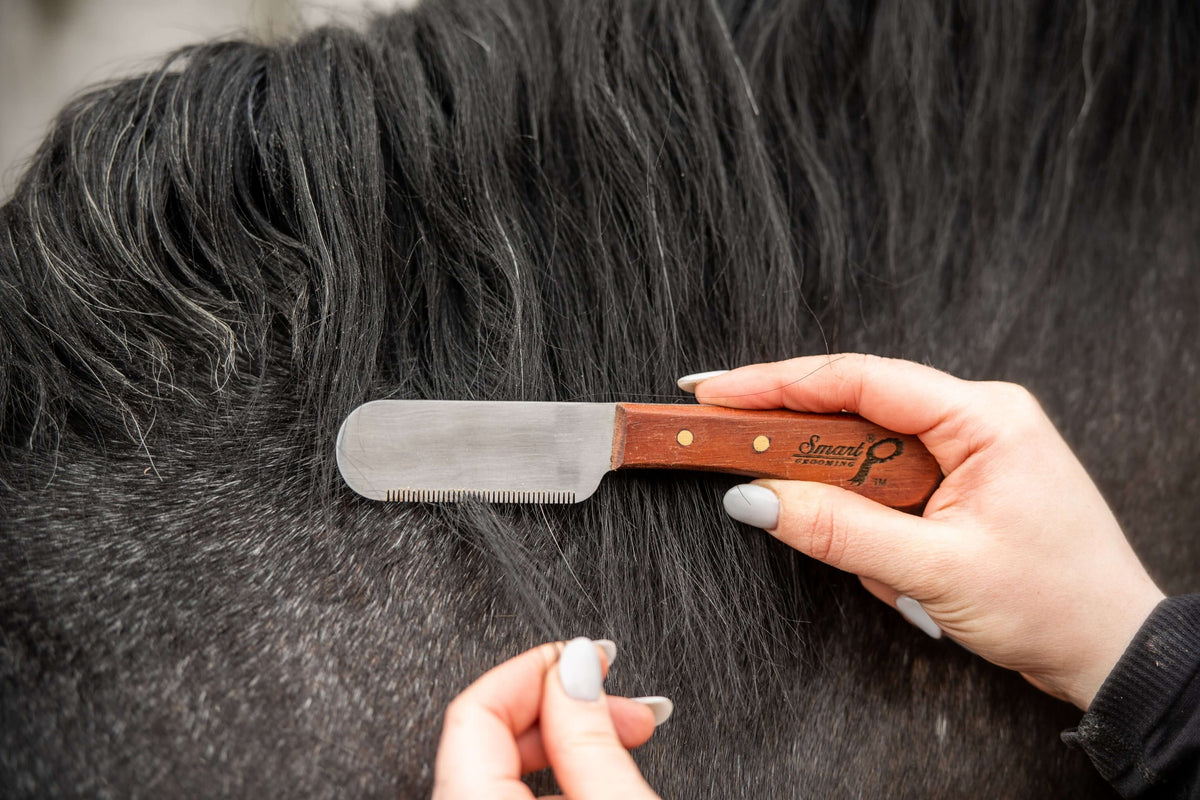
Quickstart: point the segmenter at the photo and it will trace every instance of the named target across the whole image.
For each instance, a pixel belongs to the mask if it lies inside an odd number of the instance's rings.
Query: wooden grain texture
[[[939,465],[916,436],[898,434],[850,414],[812,414],[780,410],[757,411],[698,405],[617,404],[612,468],[656,468],[716,471],[755,477],[817,481],[842,487],[889,506],[910,511],[920,510],[943,478]]]

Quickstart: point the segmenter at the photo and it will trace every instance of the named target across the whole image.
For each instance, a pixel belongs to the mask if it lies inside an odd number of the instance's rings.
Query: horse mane
[[[375,18],[364,29],[323,28],[274,44],[227,40],[179,50],[150,73],[94,88],[64,109],[0,216],[0,777],[6,796],[240,794],[324,796],[428,794],[441,712],[484,669],[536,642],[582,634],[620,642],[610,692],[671,695],[678,713],[636,757],[663,796],[1102,796],[1106,790],[1083,756],[1057,741],[1078,714],[954,645],[926,640],[844,575],[811,563],[719,510],[730,476],[665,472],[607,476],[594,497],[572,506],[402,505],[366,502],[337,478],[332,444],[340,421],[358,404],[376,398],[686,402],[673,380],[686,373],[810,353],[862,350],[928,362],[965,377],[1016,380],[1033,389],[1100,484],[1155,578],[1170,592],[1198,586],[1193,397],[1200,381],[1196,214],[1198,9],[1192,4],[907,4],[654,0],[430,0],[413,11]]]

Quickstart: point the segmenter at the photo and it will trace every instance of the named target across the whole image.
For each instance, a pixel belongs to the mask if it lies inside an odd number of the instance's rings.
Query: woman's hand
[[[602,683],[617,648],[610,642],[579,638],[567,643],[544,644],[491,669],[454,699],[447,709],[435,769],[434,800],[484,799],[511,800],[534,798],[519,776],[551,766],[565,797],[575,800],[626,798],[644,800],[657,797],[643,779],[627,749],[642,745],[671,713],[671,701],[660,697],[630,699],[605,696]]]
[[[901,610],[933,635],[938,632],[920,610],[955,640],[996,664],[1019,671],[1036,687],[1085,709],[1135,633],[1163,595],[1147,575],[1098,490],[1033,397],[1020,386],[966,381],[910,362],[853,354],[802,358],[681,379],[680,386],[693,389],[700,403],[755,409],[783,407],[817,413],[850,411],[897,432],[918,435],[937,460],[946,477],[919,517],[895,511],[840,488],[815,483],[763,480],[735,488],[726,495],[725,508],[736,519],[760,526],[803,553],[858,576],[873,595]]]

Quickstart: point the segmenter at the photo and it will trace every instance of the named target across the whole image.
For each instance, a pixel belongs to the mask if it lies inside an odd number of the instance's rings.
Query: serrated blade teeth
[[[456,502],[472,500],[495,504],[517,503],[566,504],[575,502],[575,491],[527,491],[473,490],[459,489],[455,490],[427,489],[388,489],[385,500],[396,502],[416,502],[433,503]]]

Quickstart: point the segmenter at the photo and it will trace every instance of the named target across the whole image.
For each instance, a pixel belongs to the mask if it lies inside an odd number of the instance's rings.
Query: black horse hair
[[[370,503],[340,482],[332,448],[340,421],[360,403],[377,398],[690,402],[673,383],[682,374],[804,354],[860,350],[927,362],[965,377],[1020,381],[1036,393],[1100,484],[1157,581],[1174,593],[1200,587],[1195,400],[1200,383],[1198,112],[1200,6],[1190,3],[768,2],[764,0],[429,0],[415,10],[273,43],[229,40],[183,49],[147,74],[90,89],[64,109],[0,214],[0,787],[4,796],[427,796],[441,713],[451,698],[488,667],[538,642],[578,635],[615,638],[621,648],[608,691],[672,696],[678,712],[636,756],[663,797],[1099,797],[1106,791],[1085,758],[1057,740],[1078,713],[950,643],[926,640],[847,576],[810,562],[719,509],[733,476],[661,472],[610,475],[587,502],[557,507]]]

